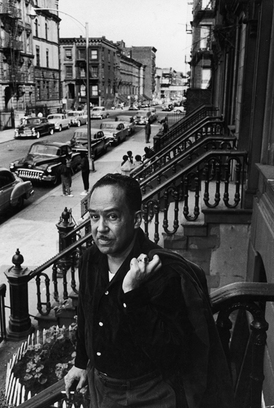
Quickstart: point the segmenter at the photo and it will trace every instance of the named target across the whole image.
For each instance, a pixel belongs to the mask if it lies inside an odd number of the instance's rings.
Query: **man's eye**
[[[99,217],[98,215],[94,214],[90,214],[90,219],[93,221],[98,221]]]
[[[108,218],[112,221],[114,221],[118,219],[118,216],[115,214],[109,214]]]

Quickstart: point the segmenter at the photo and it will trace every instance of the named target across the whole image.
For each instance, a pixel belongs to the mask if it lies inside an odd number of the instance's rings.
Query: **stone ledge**
[[[206,225],[210,223],[213,224],[251,224],[252,215],[253,211],[249,209],[245,210],[246,209],[219,209],[221,210],[215,209],[202,209]]]

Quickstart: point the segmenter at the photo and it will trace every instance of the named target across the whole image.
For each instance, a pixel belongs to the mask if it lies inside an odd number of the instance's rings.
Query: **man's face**
[[[134,213],[131,213],[128,207],[124,196],[124,192],[120,187],[107,185],[95,189],[90,198],[90,212],[92,235],[96,245],[103,254],[120,257],[124,254],[132,243],[135,231],[139,226]]]

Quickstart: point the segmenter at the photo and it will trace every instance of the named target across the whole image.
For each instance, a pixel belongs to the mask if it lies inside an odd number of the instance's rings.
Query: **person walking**
[[[62,163],[60,167],[60,173],[61,177],[62,187],[63,196],[67,196],[72,197],[74,196],[71,194],[71,167],[66,163],[68,163],[68,159],[67,158],[63,158]]]
[[[149,143],[150,142],[151,130],[151,125],[149,120],[148,120],[145,126],[145,139],[146,143]]]
[[[87,153],[88,152],[81,152],[81,160],[80,165],[82,177],[84,187],[84,191],[79,195],[84,195],[88,194],[89,190],[89,175],[90,171],[88,158]]]
[[[201,268],[177,254],[162,248],[148,239],[141,228],[142,218],[141,206],[142,198],[139,184],[135,179],[117,173],[106,175],[96,182],[91,189],[89,207],[91,228],[94,244],[86,250],[80,260],[79,267],[80,282],[78,304],[77,345],[75,363],[64,378],[67,397],[72,385],[76,381],[76,391],[80,391],[88,381],[89,387],[90,408],[117,408],[122,406],[144,408],[230,408],[234,406],[231,378],[211,310],[205,275]]]

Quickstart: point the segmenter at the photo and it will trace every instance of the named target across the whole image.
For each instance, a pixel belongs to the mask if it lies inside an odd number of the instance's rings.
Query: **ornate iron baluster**
[[[50,296],[50,289],[49,291],[50,280],[47,274],[43,273],[42,273],[36,277],[37,295],[37,309],[39,313],[43,316],[44,316],[48,315],[51,309]],[[41,289],[40,291],[41,285],[41,277],[43,276],[45,280],[45,286],[46,292],[45,294],[46,298],[46,302],[42,302],[41,295]],[[46,306],[46,311],[43,311],[43,306]]]

